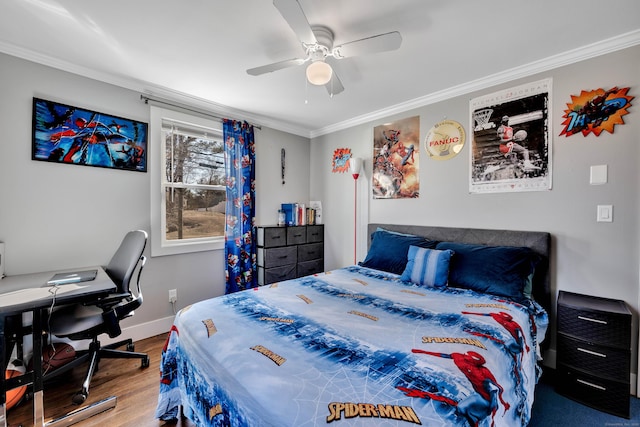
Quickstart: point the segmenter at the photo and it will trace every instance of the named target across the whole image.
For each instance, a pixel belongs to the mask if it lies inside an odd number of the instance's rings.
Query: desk
[[[116,286],[101,266],[93,266],[74,269],[75,271],[93,269],[98,269],[98,274],[94,280],[80,283],[62,285],[55,287],[43,286],[57,271],[46,272],[5,277],[0,280],[0,366],[2,370],[0,377],[0,427],[7,427],[6,406],[6,387],[5,372],[7,365],[7,354],[5,330],[5,322],[7,318],[29,312],[33,314],[32,328],[33,344],[33,370],[28,372],[21,376],[9,381],[13,384],[22,385],[33,384],[33,397],[34,427],[44,427],[43,387],[42,368],[42,336],[44,332],[43,314],[53,305],[58,306],[92,300],[101,295],[105,295],[116,290]]]

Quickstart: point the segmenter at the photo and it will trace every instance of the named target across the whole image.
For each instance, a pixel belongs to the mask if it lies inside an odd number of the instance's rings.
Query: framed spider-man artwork
[[[147,172],[147,146],[148,124],[125,118],[42,99],[33,98],[32,159],[40,161]]]

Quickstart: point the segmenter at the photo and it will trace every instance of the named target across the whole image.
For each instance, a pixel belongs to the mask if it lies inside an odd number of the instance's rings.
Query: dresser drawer
[[[591,344],[587,342],[574,339],[559,332],[558,337],[558,346],[557,350],[558,362],[593,374],[602,377],[625,382],[629,380],[630,358],[630,352],[618,349]]]
[[[257,264],[265,268],[271,268],[291,264],[295,264],[297,261],[297,247],[293,246],[293,247],[257,248]]]
[[[316,259],[318,260],[307,261],[298,263],[297,268],[297,277],[301,277],[314,274],[320,273],[324,271],[324,264],[323,259]]]
[[[322,242],[324,239],[324,229],[322,225],[316,225],[314,226],[307,226],[306,241],[307,243],[311,243]]]
[[[269,247],[277,247],[286,245],[286,233],[287,229],[284,227],[261,227],[257,229],[257,245],[268,248]]]
[[[298,259],[298,262],[308,261],[316,259],[323,258],[323,243],[311,243],[313,244],[298,245],[298,251],[297,255]]]
[[[287,280],[296,278],[296,264],[292,264],[284,266],[271,268],[258,267],[258,283],[260,286],[273,283]]]
[[[557,369],[556,382],[556,390],[561,394],[586,405],[602,411],[626,418],[630,418],[630,391],[629,382],[625,383],[608,380],[585,374],[558,363]]]
[[[287,235],[286,240],[287,245],[293,245],[302,244],[306,243],[306,227],[302,226],[291,226],[286,228]]]

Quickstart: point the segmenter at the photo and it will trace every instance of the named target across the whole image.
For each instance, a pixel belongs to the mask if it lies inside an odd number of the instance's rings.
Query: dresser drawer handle
[[[580,379],[577,379],[577,383],[578,382],[591,387],[604,391],[606,391],[606,387],[605,387],[588,382]]]
[[[271,239],[273,240],[280,239],[281,236],[277,235],[278,236],[272,236]]]
[[[578,347],[577,346],[577,350],[588,354],[605,358],[607,357],[607,355],[589,350]]]
[[[282,255],[284,256],[279,256],[278,259],[286,259],[290,257],[287,255]]]
[[[608,322],[596,319],[594,319],[586,317],[581,316],[577,316],[578,318],[579,319],[596,323],[605,324],[605,325],[609,323]]]

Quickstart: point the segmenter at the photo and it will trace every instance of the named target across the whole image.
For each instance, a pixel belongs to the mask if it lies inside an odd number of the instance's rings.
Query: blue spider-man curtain
[[[255,227],[255,152],[253,127],[246,122],[224,119],[223,124],[223,135],[225,143],[226,197],[225,259],[226,263],[226,294],[258,286],[257,281]]]

